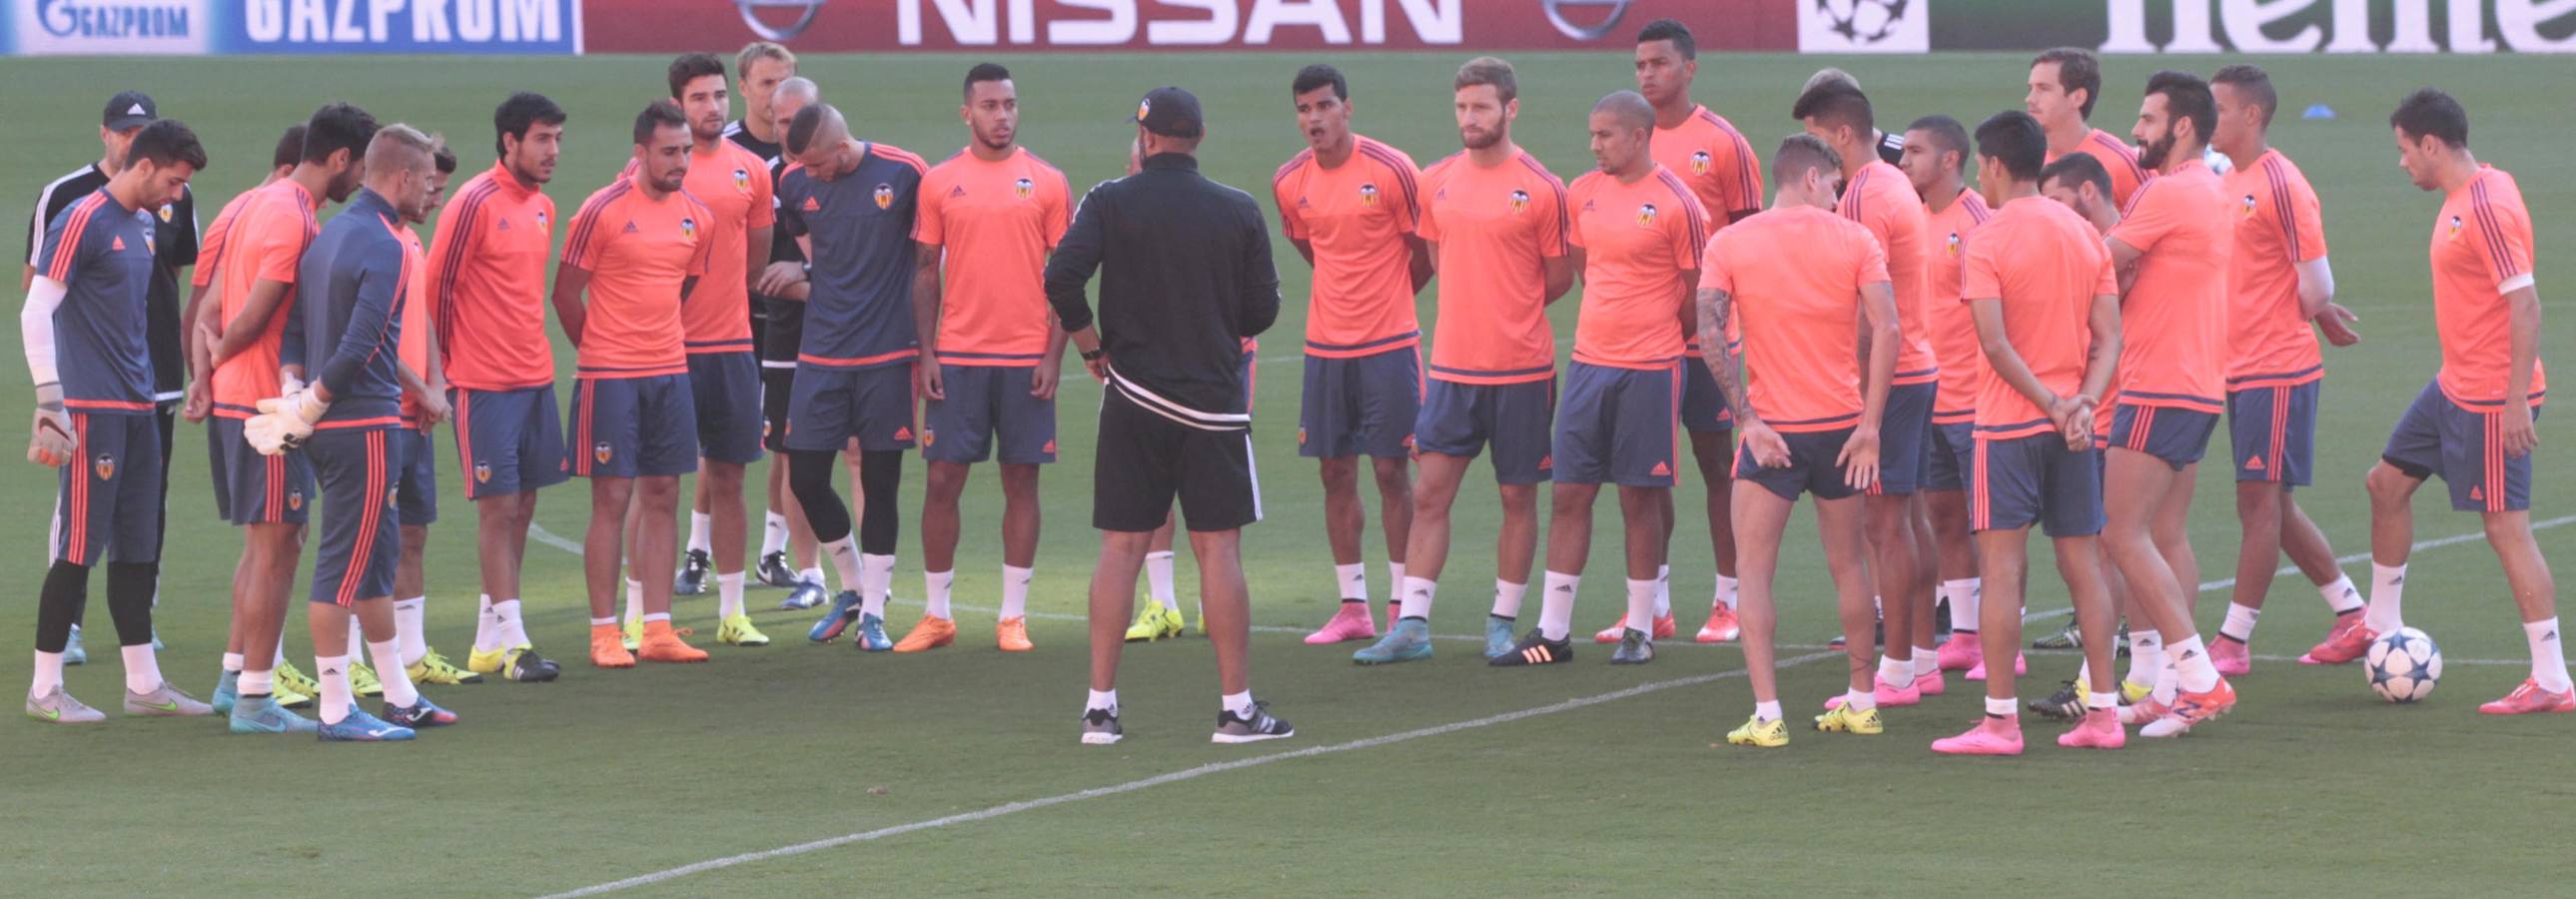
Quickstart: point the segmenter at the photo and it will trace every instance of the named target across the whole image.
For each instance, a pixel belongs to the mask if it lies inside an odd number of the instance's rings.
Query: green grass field
[[[1308,272],[1281,243],[1288,305],[1264,358],[1257,435],[1269,519],[1248,532],[1257,690],[1300,728],[1296,740],[1241,750],[1206,744],[1216,684],[1203,640],[1131,647],[1122,686],[1130,739],[1111,750],[1077,748],[1095,385],[1067,379],[1061,465],[1051,470],[1030,656],[990,648],[999,501],[988,472],[971,491],[959,577],[961,645],[925,656],[874,656],[802,642],[806,613],[755,613],[776,646],[716,649],[713,665],[606,673],[572,661],[560,683],[445,688],[433,694],[467,720],[407,746],[367,749],[229,736],[218,723],[120,719],[80,731],[0,722],[1,894],[554,893],[723,858],[724,868],[635,885],[661,893],[1311,894],[1628,893],[2022,894],[2082,885],[2122,893],[2477,895],[2545,888],[2565,858],[2566,754],[2576,718],[2482,720],[2472,709],[2522,679],[2523,644],[2491,553],[2472,539],[2418,555],[2408,619],[2442,640],[2450,684],[2418,707],[2382,706],[2357,673],[2288,663],[2324,630],[2325,610],[2298,576],[2280,579],[2237,714],[2184,740],[2095,756],[2044,745],[2057,728],[2032,719],[2033,752],[2001,765],[1937,757],[1924,748],[1978,714],[1973,684],[1894,715],[1884,738],[1801,736],[1784,752],[1711,747],[1749,710],[1738,651],[1681,645],[1644,669],[1612,669],[1587,645],[1574,665],[1523,672],[1488,671],[1470,642],[1442,641],[1438,660],[1377,671],[1296,639],[1334,607],[1313,465],[1294,456],[1295,354]],[[2436,367],[2423,237],[2440,200],[2408,185],[2382,122],[2407,89],[2438,83],[2469,104],[2479,156],[2519,174],[2546,254],[2576,240],[2576,165],[2562,149],[2565,92],[2576,63],[2538,58],[2269,58],[2286,107],[2274,135],[2322,192],[2339,282],[2368,342],[2330,355],[2316,486],[2300,496],[2344,554],[2364,551],[2368,510],[2358,481],[2399,412]],[[661,58],[2,60],[14,133],[0,179],[0,221],[22,222],[40,185],[97,154],[92,125],[102,95],[139,86],[208,139],[215,165],[197,183],[203,217],[255,179],[278,129],[332,99],[450,134],[473,170],[487,164],[488,111],[510,89],[541,89],[572,110],[570,148],[550,191],[567,211],[622,164],[632,112],[661,93]],[[1254,192],[1300,144],[1287,100],[1291,55],[1016,58],[1025,141],[1083,186],[1119,174],[1135,97],[1162,82],[1193,87],[1210,110],[1209,174]],[[237,538],[212,517],[200,431],[182,427],[160,610],[164,671],[201,696],[215,678]],[[862,134],[940,159],[966,140],[952,100],[969,58],[811,58],[805,68]],[[2022,56],[1839,60],[1870,88],[1887,126],[1939,111],[1971,122],[2021,100]],[[1349,56],[1359,128],[1430,163],[1457,148],[1447,104],[1455,56]],[[1519,140],[1568,179],[1588,166],[1581,115],[1598,95],[1631,84],[1623,54],[1523,56]],[[1840,657],[1817,650],[1835,626],[1819,552],[1797,522],[1783,572],[1786,701],[1796,713],[1840,690]],[[1698,94],[1770,151],[1813,58],[1708,57]],[[0,468],[0,545],[12,546],[0,634],[31,633],[53,474],[19,463]],[[431,545],[431,642],[463,658],[477,571],[448,443],[443,523]],[[1496,518],[1480,465],[1462,499],[1438,634],[1480,633]],[[532,635],[558,658],[578,659],[585,635],[579,558],[551,543],[530,548],[526,590]],[[2561,561],[2576,557],[2576,488],[2559,476],[2576,435],[2562,414],[2542,420],[2541,546]],[[2225,476],[2203,476],[2194,529],[2205,578],[2232,572],[2236,530]],[[1583,634],[1619,613],[1616,512],[1604,501],[1592,585],[1576,613]],[[2209,71],[2218,60],[2113,58],[2098,124],[2123,133],[2144,75],[2162,63]],[[1687,631],[1711,581],[1703,522],[1683,514],[1673,589]],[[121,681],[102,611],[73,693],[112,709]],[[588,512],[584,486],[552,489],[537,513],[544,531],[577,540]],[[2420,540],[2475,532],[2433,488],[2420,503]],[[0,421],[23,421],[27,384],[17,364],[0,365]],[[2024,695],[2044,693],[2075,661],[2035,656]],[[2034,613],[2067,604],[2042,561],[2029,600]],[[912,520],[896,593],[920,595]],[[679,608],[711,643],[712,599]],[[1370,534],[1369,577],[1384,596],[1382,541]],[[2204,628],[2225,608],[2222,589],[2202,594]],[[2302,121],[2296,111],[2321,102],[2341,116]],[[297,613],[288,652],[310,661]],[[2570,346],[2562,319],[2543,348]]]

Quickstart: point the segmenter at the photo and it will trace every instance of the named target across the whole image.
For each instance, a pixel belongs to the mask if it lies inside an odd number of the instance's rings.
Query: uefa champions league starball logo
[[[1826,18],[1831,30],[1855,44],[1874,44],[1891,37],[1913,4],[1912,0],[1812,0],[1818,13]]]

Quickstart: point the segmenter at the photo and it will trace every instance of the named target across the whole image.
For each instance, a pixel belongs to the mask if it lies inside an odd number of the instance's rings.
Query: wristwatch
[[[1106,354],[1105,348],[1099,348],[1092,350],[1079,352],[1080,357],[1084,362],[1096,361],[1104,357]]]

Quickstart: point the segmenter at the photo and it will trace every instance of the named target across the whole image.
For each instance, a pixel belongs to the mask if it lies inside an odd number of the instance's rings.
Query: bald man
[[[1535,629],[1488,664],[1513,667],[1570,661],[1569,620],[1590,547],[1593,504],[1603,483],[1617,486],[1625,532],[1627,616],[1612,664],[1642,664],[1653,659],[1652,639],[1669,497],[1677,472],[1677,407],[1682,387],[1681,358],[1696,322],[1691,297],[1697,278],[1697,255],[1710,236],[1711,218],[1684,182],[1650,156],[1655,109],[1636,91],[1618,91],[1599,101],[1589,116],[1590,146],[1598,165],[1569,188],[1571,254],[1585,277],[1574,350],[1552,437],[1553,501],[1541,617]]]
[[[754,281],[753,313],[760,322],[755,334],[762,380],[763,449],[782,453],[788,399],[792,389],[807,294],[804,253],[799,240],[773,239],[767,267]],[[747,46],[738,69],[745,98],[745,118],[727,127],[725,137],[764,159],[775,205],[775,186],[789,163],[779,142],[793,116],[819,97],[813,81],[795,75],[794,56],[780,47],[781,57],[754,52],[765,44]],[[829,598],[813,537],[787,485],[787,465],[769,466],[761,550],[752,574],[764,584],[793,591],[780,608],[805,610]],[[783,67],[786,76],[764,91],[761,85]]]

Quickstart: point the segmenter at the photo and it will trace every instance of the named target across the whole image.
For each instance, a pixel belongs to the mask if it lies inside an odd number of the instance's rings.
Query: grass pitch
[[[1645,669],[1613,669],[1589,646],[1570,667],[1490,672],[1467,640],[1443,640],[1435,661],[1371,670],[1295,639],[1334,607],[1312,464],[1294,456],[1295,357],[1308,272],[1281,243],[1288,307],[1265,350],[1256,431],[1270,518],[1247,533],[1258,691],[1300,727],[1296,740],[1242,750],[1209,747],[1214,665],[1201,640],[1131,647],[1121,684],[1130,739],[1108,751],[1073,745],[1085,663],[1079,619],[1094,540],[1086,525],[1096,386],[1067,378],[1061,464],[1051,469],[1029,656],[989,648],[999,501],[987,471],[970,491],[959,570],[960,646],[900,659],[805,644],[806,613],[756,612],[775,646],[716,650],[713,665],[603,673],[578,662],[585,634],[579,559],[547,543],[530,548],[526,586],[531,634],[568,666],[561,683],[438,689],[467,722],[408,746],[371,749],[230,736],[209,722],[123,720],[83,730],[0,724],[3,893],[302,894],[351,886],[390,894],[547,894],[646,876],[649,892],[1461,894],[1510,891],[1980,894],[2189,886],[2221,894],[2489,894],[2545,887],[2564,859],[2565,753],[2576,719],[2481,720],[2471,708],[2521,680],[2523,649],[2493,556],[2471,538],[2417,556],[2409,620],[2439,638],[2452,667],[2427,704],[2383,707],[2352,671],[2288,664],[2323,631],[2325,611],[2295,574],[2278,582],[2237,714],[2187,739],[2096,756],[2041,746],[2056,728],[2031,720],[2032,754],[2009,764],[1935,757],[1924,748],[1978,713],[1972,684],[1893,716],[1884,738],[1800,734],[1785,752],[1712,748],[1750,703],[1736,649],[1674,648]],[[2472,111],[2478,155],[2519,175],[2545,250],[2570,246],[2576,177],[2559,122],[2576,63],[2538,57],[2267,58],[2285,99],[2274,136],[2323,194],[2342,302],[2360,312],[2366,344],[2329,353],[2316,486],[2299,496],[2344,554],[2366,550],[2367,506],[2358,481],[2399,412],[2436,367],[2423,241],[2439,201],[2405,182],[2383,121],[2398,97],[2424,83],[2457,91]],[[548,60],[407,58],[0,60],[15,97],[0,220],[23,222],[38,186],[97,154],[90,125],[99,93],[141,87],[207,137],[215,166],[197,181],[202,216],[254,181],[278,128],[337,98],[450,135],[477,170],[492,107],[510,89],[544,90],[572,111],[569,149],[550,191],[567,211],[618,169],[632,112],[663,92],[659,57]],[[1163,82],[1191,86],[1211,111],[1208,174],[1261,196],[1271,170],[1300,147],[1286,93],[1297,55],[1012,58],[1024,104],[1021,138],[1083,186],[1119,174],[1134,97]],[[1698,94],[1769,154],[1804,75],[1830,61],[1857,73],[1892,126],[1935,111],[1970,121],[2019,103],[2025,59],[2013,54],[1895,59],[1704,58]],[[160,617],[170,677],[202,695],[214,678],[237,539],[212,519],[200,430],[184,426],[176,456]],[[966,56],[809,58],[804,68],[865,135],[940,159],[966,140],[952,104]],[[1347,55],[1359,129],[1431,162],[1457,149],[1446,90],[1458,55]],[[1569,179],[1587,166],[1581,115],[1598,95],[1630,85],[1625,55],[1522,55],[1519,141]],[[450,443],[441,449],[446,515],[431,539],[431,641],[460,657],[470,637],[475,566]],[[53,476],[18,464],[0,468],[0,545],[17,546],[0,633],[30,633]],[[1437,634],[1478,634],[1496,517],[1481,465],[1463,491]],[[1835,628],[1819,554],[1796,522],[1782,577],[1785,640],[1817,645]],[[2545,551],[2576,559],[2565,448],[2576,433],[2546,416],[2536,504]],[[2194,531],[2206,578],[2232,571],[2236,527],[2224,472],[2203,474]],[[2096,124],[2123,133],[2143,76],[2164,64],[2210,71],[2216,58],[2113,58]],[[1616,511],[1605,500],[1580,633],[1618,615]],[[1796,713],[1841,689],[1841,656],[1789,649],[1783,696]],[[1710,588],[1704,524],[1683,514],[1673,587],[1685,625]],[[74,693],[110,705],[122,686],[102,613]],[[586,522],[586,487],[549,490],[538,524],[575,540]],[[2475,532],[2435,488],[2419,504],[2421,540]],[[22,368],[0,365],[0,419],[26,415]],[[2042,694],[2076,662],[2037,656],[2022,693]],[[913,522],[907,520],[897,595],[919,596]],[[2043,560],[2029,600],[2034,613],[2066,605]],[[1367,536],[1371,586],[1385,595],[1382,540]],[[712,642],[712,600],[677,610]],[[2216,626],[2224,589],[2201,595],[2203,627]],[[2551,321],[2544,353],[2569,346],[2567,324]],[[298,614],[288,651],[310,659]]]

